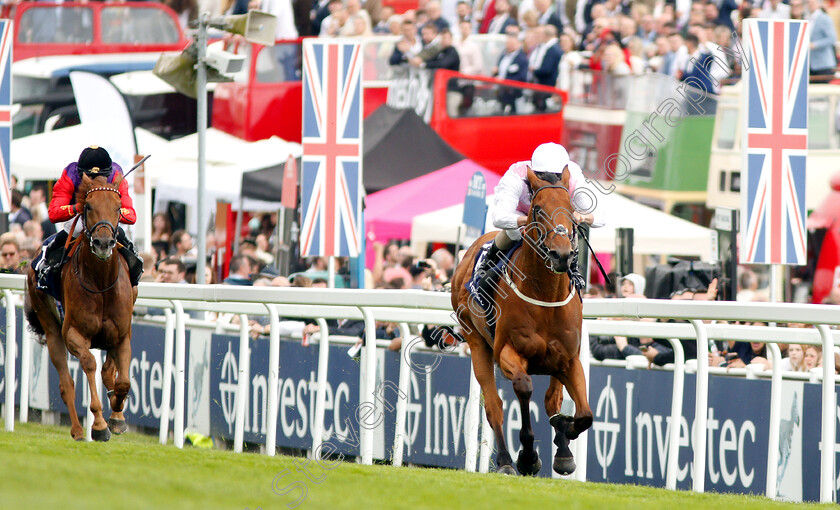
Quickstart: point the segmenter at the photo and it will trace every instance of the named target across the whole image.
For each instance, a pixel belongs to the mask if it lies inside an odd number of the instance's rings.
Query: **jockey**
[[[475,270],[492,268],[503,253],[507,252],[517,242],[522,239],[521,229],[526,226],[530,203],[530,191],[527,181],[527,173],[529,168],[536,172],[562,173],[566,169],[570,171],[569,190],[572,200],[574,221],[598,227],[605,225],[603,212],[595,209],[595,192],[587,182],[580,167],[569,159],[569,155],[563,146],[555,143],[544,143],[536,148],[530,161],[521,161],[511,165],[495,189],[495,202],[493,210],[493,223],[495,227],[502,229],[496,236],[481,268]],[[578,288],[582,288],[584,281],[578,270],[577,263],[578,252],[576,248],[570,266],[570,276]]]
[[[112,161],[107,151],[103,147],[91,146],[83,150],[77,162],[70,163],[64,170],[54,187],[51,201],[48,207],[49,220],[55,223],[64,222],[64,228],[46,240],[42,248],[40,256],[33,260],[33,267],[38,278],[37,289],[48,290],[48,278],[52,271],[59,271],[64,261],[66,241],[73,225],[72,218],[81,213],[75,199],[75,195],[84,174],[93,179],[100,176],[106,177],[109,183],[113,183],[116,177],[123,174],[121,167]],[[118,226],[116,233],[116,241],[122,246],[118,251],[125,257],[128,264],[132,286],[136,286],[143,271],[143,264],[133,244],[127,237],[123,229]],[[120,222],[127,224],[135,224],[136,215],[130,195],[127,181],[123,180],[118,189],[121,199]],[[71,237],[76,238],[84,229],[83,221],[77,221]]]

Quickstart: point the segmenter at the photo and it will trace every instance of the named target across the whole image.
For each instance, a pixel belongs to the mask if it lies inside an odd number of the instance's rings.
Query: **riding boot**
[[[34,268],[37,276],[37,288],[40,290],[48,290],[48,279],[53,272],[59,270],[63,263],[65,255],[65,244],[67,240],[68,234],[65,230],[60,230],[44,243],[41,255],[41,259]]]
[[[128,263],[130,279],[133,286],[137,286],[143,273],[143,261],[139,256],[135,246],[131,240],[127,236],[122,228],[117,228],[117,241],[122,247],[118,249]]]
[[[494,240],[483,260],[480,266],[475,268],[474,272],[477,273],[481,271],[489,271],[496,266],[500,258],[501,250],[497,245],[496,241]]]
[[[568,274],[572,282],[575,286],[578,291],[580,291],[585,288],[586,283],[584,278],[579,269],[578,264],[579,253],[578,250],[574,250],[571,262],[569,267]]]

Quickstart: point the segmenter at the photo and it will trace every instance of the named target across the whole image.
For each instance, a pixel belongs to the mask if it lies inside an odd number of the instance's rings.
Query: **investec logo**
[[[593,425],[596,459],[601,467],[603,478],[618,482],[620,477],[615,471],[608,478],[608,472],[623,438],[625,463],[623,475],[625,480],[630,481],[641,478],[650,480],[657,479],[664,481],[670,433],[679,433],[678,448],[690,448],[694,430],[689,435],[689,423],[681,416],[678,431],[673,431],[670,417],[641,410],[635,413],[633,409],[635,382],[625,382],[624,408],[620,415],[616,391],[612,385],[612,377],[608,374],[606,383],[597,400]],[[714,407],[708,409],[707,430],[707,472],[711,483],[731,487],[737,484],[749,489],[755,481],[755,467],[765,462],[767,458],[745,457],[745,446],[756,443],[756,426],[749,418],[737,424],[731,419],[716,419]],[[691,463],[687,460],[677,465],[677,480],[684,481],[690,474]],[[648,391],[640,400],[642,407],[653,398]]]

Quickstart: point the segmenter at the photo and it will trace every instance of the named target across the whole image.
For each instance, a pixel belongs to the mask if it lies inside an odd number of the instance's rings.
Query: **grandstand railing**
[[[272,324],[269,349],[268,420],[276,424],[278,412],[279,317],[317,318],[322,330],[319,349],[316,404],[316,427],[322,427],[330,337],[326,327],[325,318],[364,319],[366,342],[361,364],[363,373],[359,406],[374,406],[376,359],[375,321],[399,322],[404,341],[400,358],[399,390],[408,392],[410,355],[418,340],[409,334],[409,323],[456,325],[448,293],[416,291],[280,288],[141,283],[137,305],[167,308],[164,322],[166,326],[163,394],[160,441],[167,442],[170,386],[173,354],[175,359],[174,416],[173,432],[175,447],[184,447],[184,418],[185,333],[187,327],[214,327],[187,317],[185,310],[202,310],[240,314],[240,360],[248,360],[249,336],[247,315],[268,315]],[[766,496],[775,498],[781,397],[781,359],[776,342],[822,345],[823,353],[831,353],[840,340],[840,335],[828,327],[840,325],[840,308],[832,306],[786,304],[675,301],[623,299],[619,300],[587,300],[583,312],[588,317],[632,319],[619,321],[585,320],[580,354],[588,371],[588,333],[661,338],[668,340],[675,349],[675,357],[671,414],[675,424],[681,415],[685,373],[687,368],[679,339],[694,339],[697,343],[695,421],[696,430],[707,430],[708,375],[708,346],[711,339],[767,342],[772,357],[770,419]],[[480,390],[473,376],[467,408],[469,426],[465,429],[466,469],[470,471],[488,471],[493,439],[486,421],[480,418]],[[833,363],[827,361],[822,369],[822,444],[834,444],[836,412],[834,393],[835,378]],[[0,286],[6,306],[6,338],[15,338],[15,318],[25,280],[21,275],[0,275]],[[820,502],[833,501],[834,461],[833,448],[821,448]],[[695,436],[693,490],[703,493],[705,480],[706,433]],[[14,430],[15,365],[6,363],[5,430]],[[404,399],[397,402],[393,463],[401,466],[406,410]],[[706,323],[715,320],[807,323],[817,325],[815,330]],[[666,488],[676,488],[678,433],[669,435]],[[243,450],[244,399],[236,398],[234,450]],[[585,480],[586,434],[575,441],[576,479]],[[360,454],[362,462],[369,465],[373,459],[373,429],[362,427]],[[27,380],[32,337],[24,330],[21,380]],[[250,368],[246,361],[240,364],[238,395],[245,395]],[[276,442],[274,427],[267,427],[266,454],[274,455]],[[25,421],[28,408],[27,384],[21,384],[21,421]],[[313,430],[312,456],[319,456],[323,430]],[[15,342],[6,342],[6,360],[15,360]],[[689,321],[685,323],[639,322],[639,318]],[[479,422],[484,423],[480,456],[478,442]]]

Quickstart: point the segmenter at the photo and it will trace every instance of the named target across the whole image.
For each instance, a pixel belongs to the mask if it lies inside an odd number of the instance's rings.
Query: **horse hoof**
[[[98,430],[92,429],[91,436],[94,441],[105,442],[109,441],[110,437],[111,437],[111,433],[108,427],[104,428],[106,429]]]
[[[73,439],[77,442],[82,442],[86,440],[87,439],[83,436],[81,437],[77,437]]]
[[[112,433],[118,435],[125,433],[127,429],[127,425],[125,420],[121,419],[109,418],[109,428]]]
[[[535,455],[535,461],[531,462],[528,462],[523,458],[524,450],[519,453],[516,463],[516,466],[520,474],[524,476],[536,476],[540,472],[542,465],[538,455]]]
[[[553,470],[560,475],[564,476],[572,474],[576,470],[576,465],[573,457],[567,457],[561,458],[555,457],[553,464]]]
[[[513,466],[509,465],[503,465],[505,466],[500,466],[497,471],[500,474],[507,475],[511,475],[515,476],[516,475],[516,471],[514,470]]]

